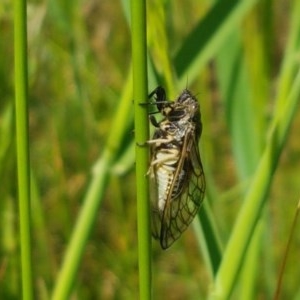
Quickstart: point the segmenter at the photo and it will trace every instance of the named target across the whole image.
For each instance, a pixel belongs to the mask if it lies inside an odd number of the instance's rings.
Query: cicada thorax
[[[196,99],[188,90],[184,90],[179,96],[176,101],[172,102],[166,102],[165,100],[158,107],[162,114],[171,122],[178,122],[183,129],[187,126],[194,125],[195,127],[195,137],[198,141],[201,135],[202,129],[201,117],[198,103]]]

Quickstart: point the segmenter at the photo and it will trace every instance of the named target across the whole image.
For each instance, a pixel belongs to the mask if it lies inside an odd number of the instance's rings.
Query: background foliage
[[[28,3],[28,37],[30,144],[32,175],[32,208],[34,279],[38,299],[45,299],[51,294],[73,229],[85,199],[93,174],[102,171],[96,163],[105,150],[116,151],[110,163],[106,189],[101,204],[76,277],[73,292],[74,297],[80,299],[138,299],[138,284],[134,163],[132,114],[115,115],[120,103],[131,103],[130,85],[131,57],[128,1],[52,1],[32,1]],[[148,9],[148,35],[149,53],[154,71],[149,77],[149,92],[158,82],[167,88],[169,97],[173,98],[187,85],[199,98],[204,129],[201,139],[201,154],[207,180],[207,198],[222,247],[226,246],[243,200],[268,140],[271,125],[281,102],[285,102],[295,72],[283,83],[282,73],[289,48],[290,35],[293,31],[298,46],[299,26],[291,21],[299,6],[292,1],[264,0],[249,4],[249,8],[232,10],[238,6],[231,0],[224,10],[213,1],[150,1]],[[279,270],[299,195],[299,111],[295,116],[264,206],[259,227],[260,234],[252,245],[255,249],[252,264],[244,260],[244,267],[237,279],[234,295],[238,300],[240,293],[252,299],[268,299],[274,295]],[[0,49],[2,58],[0,62],[0,162],[1,224],[0,299],[16,299],[19,295],[19,259],[14,117],[13,100],[13,8],[9,0],[0,2]],[[153,299],[196,299],[208,295],[213,284],[212,276],[199,248],[193,230],[189,229],[166,253],[153,243]],[[299,269],[296,264],[299,256],[299,229],[294,237],[284,275],[282,296],[287,299],[299,299]],[[122,127],[122,134],[112,138],[109,133],[117,126]],[[296,50],[291,59],[297,71],[299,56]],[[251,284],[245,284],[247,276]]]

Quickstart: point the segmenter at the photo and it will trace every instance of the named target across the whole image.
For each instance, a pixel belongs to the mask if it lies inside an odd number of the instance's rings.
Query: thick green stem
[[[145,102],[147,98],[147,67],[146,11],[146,1],[131,0],[131,10],[132,16],[131,20],[132,36],[133,79],[133,90],[135,118],[136,159],[136,173],[137,197],[138,240],[139,264],[140,299],[151,299],[151,250],[150,223],[149,190],[148,178],[147,176],[149,151],[148,147],[141,146],[147,141],[149,132],[148,111],[146,105],[140,105],[141,102]]]
[[[15,73],[15,95],[16,117],[16,134],[17,156],[18,179],[19,201],[20,238],[21,258],[22,282],[22,298],[28,300],[33,298],[32,273],[31,247],[30,218],[30,175],[28,129],[28,110],[27,61],[27,32],[26,28],[27,24],[26,19],[26,0],[16,0],[14,8],[14,25]]]

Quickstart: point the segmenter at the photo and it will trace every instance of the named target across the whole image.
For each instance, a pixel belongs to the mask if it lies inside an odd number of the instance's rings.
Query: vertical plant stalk
[[[33,298],[32,271],[31,248],[30,217],[30,178],[29,155],[28,128],[28,101],[27,97],[28,89],[27,84],[28,80],[27,75],[27,43],[26,0],[15,0],[14,5],[14,46],[15,68],[15,95],[16,117],[16,134],[17,156],[18,181],[19,199],[19,214],[21,261],[22,291],[22,299],[28,300]]]
[[[137,202],[138,241],[139,269],[139,273],[140,299],[151,299],[151,250],[150,223],[149,186],[147,175],[149,151],[148,147],[141,146],[147,141],[149,132],[148,111],[147,106],[140,103],[146,103],[147,95],[147,67],[146,10],[146,0],[131,0],[131,18],[132,40],[133,76],[133,93],[134,101],[135,123],[136,157],[136,180]]]

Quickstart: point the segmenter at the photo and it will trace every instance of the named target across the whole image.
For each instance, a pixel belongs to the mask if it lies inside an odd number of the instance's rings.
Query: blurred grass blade
[[[299,218],[300,208],[300,201],[299,199],[297,206],[294,218],[292,224],[287,243],[280,269],[275,293],[273,300],[276,300],[280,299],[280,295],[282,286],[282,282],[284,274],[284,270],[285,270],[288,257],[288,255],[290,252],[292,242],[295,235],[295,233],[297,222]],[[298,299],[298,296],[297,298],[294,299]]]
[[[222,258],[222,248],[220,240],[213,217],[208,201],[207,196],[204,202],[203,207],[199,212],[198,217],[194,222],[193,220],[193,224],[197,239],[199,247],[206,263],[209,269],[211,277],[212,279],[216,274],[218,269]]]
[[[300,72],[299,70],[293,84],[291,91],[281,112],[276,117],[276,121],[273,126],[269,140],[256,171],[251,185],[234,227],[233,231],[225,251],[220,268],[217,275],[214,288],[211,294],[212,299],[228,299],[233,289],[240,268],[255,227],[268,194],[271,183],[272,177],[275,171],[279,157],[287,137],[289,128],[291,124],[299,101],[300,85]]]
[[[242,1],[236,0],[232,0],[228,1],[217,1],[215,5],[184,41],[181,48],[176,55],[174,59],[174,64],[175,70],[179,79],[179,87],[185,87],[187,77],[191,83],[195,77],[203,68],[209,59],[213,57],[217,50],[225,40],[229,33],[235,30],[238,24],[244,16],[257,1],[258,0],[246,0]]]
[[[291,7],[292,16],[289,28],[291,28],[290,36],[286,44],[285,53],[281,67],[281,72],[279,77],[278,86],[278,93],[277,98],[275,103],[276,105],[276,112],[282,111],[282,106],[285,106],[286,96],[290,88],[294,77],[300,66],[295,62],[299,61],[299,47],[300,42],[299,40],[300,32],[299,34],[300,22],[300,17],[299,19],[300,11],[300,1],[293,1],[293,5]],[[295,51],[296,48],[298,51]]]
[[[149,1],[148,5],[147,20],[147,36],[149,52],[153,58],[153,62],[156,67],[156,72],[163,75],[159,80],[159,84],[166,89],[170,99],[174,98],[178,92],[174,88],[174,75],[173,68],[169,51],[169,39],[168,32],[166,29],[166,13],[165,2],[160,0],[156,0],[152,1]]]
[[[76,272],[80,263],[81,258],[83,254],[88,237],[93,225],[98,212],[98,208],[103,198],[109,178],[111,168],[121,145],[123,136],[126,129],[124,125],[128,122],[128,118],[132,105],[132,101],[131,97],[132,93],[132,84],[131,71],[130,71],[118,108],[116,112],[114,121],[112,123],[112,128],[102,154],[96,163],[93,171],[93,175],[85,197],[83,201],[83,205],[68,246],[60,272],[56,282],[52,297],[53,300],[63,300],[68,298],[77,273]]]
[[[15,97],[16,119],[16,134],[17,156],[18,182],[19,212],[20,236],[21,260],[22,288],[22,298],[25,300],[33,299],[33,290],[31,241],[30,194],[30,174],[29,151],[29,135],[28,128],[29,124],[28,117],[28,88],[27,55],[27,31],[26,4],[26,0],[16,0],[14,3],[14,35],[15,79]]]
[[[243,71],[242,67],[246,58],[242,58],[242,56],[236,56],[236,60],[243,61],[238,63],[233,60],[234,56],[233,45],[237,44],[237,39],[228,41],[222,49],[222,54],[218,62],[219,72],[223,72],[220,77],[223,78],[220,82],[224,95],[224,99],[229,99],[226,104],[227,112],[227,119],[230,126],[237,168],[241,179],[245,179],[249,177],[254,169],[259,157],[265,137],[267,117],[264,117],[268,91],[263,83],[267,80],[263,75],[267,67],[265,61],[256,61],[254,56],[257,50],[253,49],[257,35],[250,36],[245,34],[244,41],[249,40],[248,44],[244,46],[245,52],[251,62],[251,66],[248,65],[247,73],[249,78],[245,78],[245,65]],[[288,45],[281,70],[278,89],[277,106],[275,110],[275,116],[280,115],[286,105],[287,93],[291,86],[291,82],[299,66],[296,62],[296,55],[300,24],[299,17],[299,1],[293,9],[294,16],[291,21],[291,26],[292,30],[288,41]],[[250,273],[254,274],[253,266],[248,269],[247,257],[258,256],[260,240],[256,237],[251,238],[251,245],[254,243],[253,238],[256,238],[257,247],[249,247],[247,251],[247,256],[244,260],[243,279],[245,284],[242,288],[243,296],[249,295],[248,299],[252,299],[250,291],[253,284],[249,277]],[[287,115],[281,118],[291,120],[291,116]],[[249,75],[256,67],[256,72],[252,74],[252,79]],[[278,122],[278,118],[274,118],[273,122]],[[251,46],[251,51],[246,46]],[[290,113],[295,113],[291,109]],[[254,280],[255,276],[251,278]]]
[[[258,108],[254,105],[253,92],[249,83],[248,69],[246,69],[245,60],[243,54],[243,50],[238,32],[234,32],[227,40],[217,57],[217,67],[218,77],[220,84],[221,96],[225,101],[226,119],[229,127],[233,152],[235,160],[235,164],[239,177],[243,180],[248,179],[253,173],[259,160],[262,150],[262,142],[265,138],[265,128],[263,131],[259,124],[264,117],[265,110],[260,107]],[[266,99],[260,103],[265,107]]]
[[[257,276],[260,272],[260,266],[257,262],[260,260],[260,256],[262,247],[262,239],[264,232],[266,223],[264,219],[260,218],[256,226],[247,251],[243,265],[241,270],[239,291],[243,294],[243,299],[248,300],[256,299],[255,288],[257,281]]]

